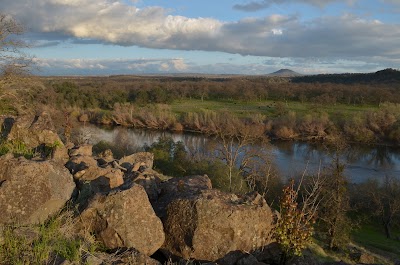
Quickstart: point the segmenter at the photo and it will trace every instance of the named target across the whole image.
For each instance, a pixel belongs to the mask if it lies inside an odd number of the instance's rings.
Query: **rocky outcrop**
[[[0,157],[0,224],[5,224],[14,222],[22,224],[42,223],[50,216],[58,212],[71,197],[75,186],[72,175],[62,166],[52,162],[46,161],[39,162],[26,160],[25,158],[14,158]]]
[[[43,111],[40,115],[28,115],[20,116],[16,118],[12,117],[3,118],[0,122],[1,126],[1,137],[6,140],[12,145],[19,146],[23,146],[27,151],[34,150],[35,156],[42,158],[50,158],[55,162],[62,164],[65,164],[68,160],[67,150],[57,133],[54,127],[53,123],[49,114]]]
[[[117,187],[121,186],[124,182],[124,173],[118,168],[114,168],[110,165],[105,165],[105,167],[100,167],[97,160],[92,157],[92,145],[84,145],[72,148],[70,151],[71,158],[65,165],[73,175],[75,180],[79,183],[79,187],[82,192],[83,189],[85,194],[92,194],[99,192],[107,192]]]
[[[76,146],[69,150],[69,156],[73,157],[78,156],[91,157],[93,154],[93,146],[88,144],[86,144],[82,145]]]
[[[62,141],[61,140],[56,132],[54,125],[49,114],[43,111],[40,115],[30,115],[20,116],[14,120],[11,124],[11,128],[6,136],[8,141],[17,141],[22,142],[29,148],[35,148],[43,144],[50,146],[54,146],[55,144],[62,145]]]
[[[137,249],[140,252],[147,255],[151,255],[161,247],[164,242],[165,237],[161,220],[156,216],[145,191],[140,185],[133,185],[130,189],[116,192],[107,195],[101,194],[96,195],[90,203],[88,207],[82,213],[80,217],[82,228],[94,232],[107,248],[111,248],[124,247]]]
[[[191,181],[175,180],[177,185],[169,185],[170,191],[175,193],[168,195],[164,193],[164,197],[170,197],[166,207],[166,214],[163,219],[166,238],[163,248],[165,252],[188,259],[215,261],[225,256],[230,252],[238,250],[248,252],[267,245],[271,242],[271,232],[273,228],[273,213],[262,197],[256,193],[240,198],[233,194],[229,194],[216,190],[210,189],[206,181],[203,185],[190,185]],[[200,179],[195,177],[191,179],[193,183]],[[162,207],[158,209],[163,213]]]
[[[140,152],[127,156],[126,156],[120,159],[119,162],[120,165],[125,168],[129,171],[137,171],[142,167],[149,168],[149,169],[153,168],[154,155],[152,153],[144,152]]]

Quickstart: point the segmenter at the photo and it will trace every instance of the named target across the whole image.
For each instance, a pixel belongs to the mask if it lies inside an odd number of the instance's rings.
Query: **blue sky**
[[[33,55],[41,75],[90,75],[164,73],[252,74],[266,74],[285,67],[303,73],[370,72],[390,67],[398,69],[400,64],[400,0],[195,0],[14,0],[0,1],[0,12],[10,15],[25,25],[27,33],[23,36],[32,46],[27,52]]]

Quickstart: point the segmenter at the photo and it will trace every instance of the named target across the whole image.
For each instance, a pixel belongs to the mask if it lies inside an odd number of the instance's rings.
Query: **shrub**
[[[298,203],[299,196],[299,192],[303,179],[300,180],[300,183],[297,189],[295,189],[295,184],[293,179],[283,190],[283,194],[280,200],[280,214],[281,216],[276,225],[274,237],[281,247],[283,252],[281,259],[281,263],[284,264],[289,259],[294,256],[301,256],[303,251],[311,241],[312,235],[314,230],[313,227],[315,220],[316,211],[319,203],[320,185],[319,175],[317,178],[313,178],[311,183],[305,189],[301,204]]]

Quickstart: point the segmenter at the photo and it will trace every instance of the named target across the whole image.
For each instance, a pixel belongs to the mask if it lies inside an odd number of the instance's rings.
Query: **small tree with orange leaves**
[[[305,186],[302,198],[299,203],[299,193],[304,177],[302,177],[296,190],[294,180],[291,180],[287,186],[283,190],[283,194],[280,200],[280,218],[277,222],[275,230],[275,238],[282,248],[283,253],[281,259],[281,264],[285,264],[288,260],[294,256],[301,256],[308,243],[310,243],[313,232],[313,226],[315,222],[316,213],[320,199],[321,179],[318,174],[318,177],[313,178],[309,185]]]

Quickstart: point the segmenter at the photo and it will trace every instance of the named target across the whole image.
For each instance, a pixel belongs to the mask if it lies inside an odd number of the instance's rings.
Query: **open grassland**
[[[350,116],[357,113],[378,109],[378,106],[372,105],[362,105],[364,106],[356,105],[357,106],[341,104],[331,105],[326,105],[307,103],[302,103],[298,101],[291,101],[283,103],[279,103],[271,100],[261,101],[250,101],[228,100],[223,100],[219,101],[213,100],[187,99],[183,100],[176,100],[171,104],[173,112],[180,114],[191,112],[199,112],[203,110],[209,110],[218,112],[221,111],[226,111],[234,114],[240,117],[245,117],[254,114],[260,114],[265,115],[268,117],[276,117],[283,111],[291,111],[296,112],[299,116],[313,112],[325,112],[332,116],[335,114],[340,113],[345,116]]]

